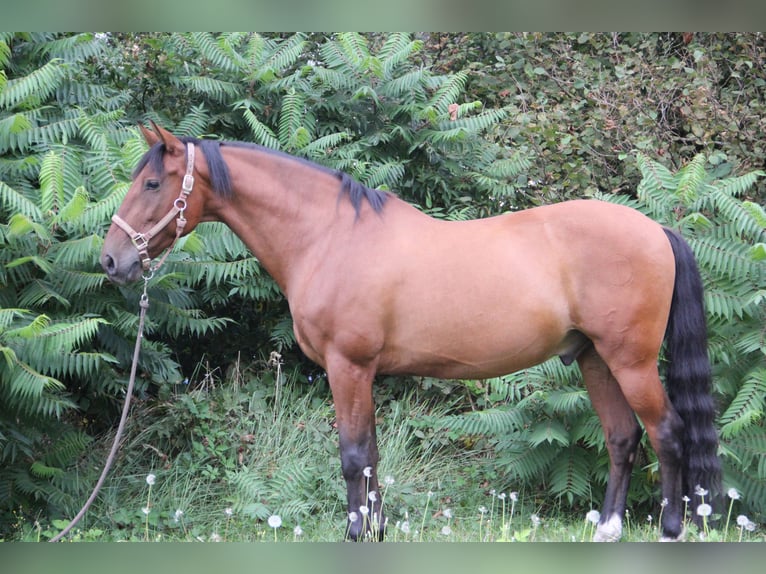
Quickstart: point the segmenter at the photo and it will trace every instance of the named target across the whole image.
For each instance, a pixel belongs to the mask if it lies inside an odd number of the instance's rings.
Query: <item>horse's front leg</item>
[[[372,384],[375,372],[370,366],[359,366],[348,360],[339,358],[334,361],[328,361],[328,377],[334,400],[339,439],[342,473],[347,485],[348,517],[347,539],[360,540],[368,536],[383,540],[385,522],[377,478],[377,468],[379,457],[376,441],[374,403],[372,392]]]

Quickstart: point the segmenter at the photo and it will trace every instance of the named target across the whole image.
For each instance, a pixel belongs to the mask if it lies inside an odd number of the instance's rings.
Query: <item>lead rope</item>
[[[182,189],[178,198],[174,201],[173,208],[161,221],[145,234],[140,234],[116,214],[112,220],[127,233],[138,251],[145,271],[143,292],[140,299],[139,323],[129,381],[121,417],[111,449],[100,477],[88,499],[79,512],[61,532],[49,540],[49,542],[58,542],[79,522],[97,496],[115,459],[126,422],[134,386],[146,313],[149,307],[147,290],[149,282],[162,265],[180,238],[186,225],[185,211],[187,207],[187,199],[193,188],[194,150],[193,144],[187,142],[187,169],[182,184]],[[148,251],[148,241],[171,221],[176,216],[176,232],[174,240],[157,263],[151,267]]]
[[[144,289],[139,302],[140,309],[139,316],[138,332],[134,349],[133,358],[128,386],[120,420],[112,446],[99,479],[90,496],[78,513],[61,532],[49,540],[49,542],[58,542],[74,527],[85,514],[97,496],[115,459],[126,423],[135,382],[146,313],[149,307],[147,288],[151,276],[144,276]]]

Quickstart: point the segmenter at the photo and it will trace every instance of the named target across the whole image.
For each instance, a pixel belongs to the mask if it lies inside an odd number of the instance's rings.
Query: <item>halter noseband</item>
[[[112,218],[113,222],[128,234],[140,257],[144,271],[149,271],[151,267],[151,259],[148,254],[148,247],[150,240],[166,227],[176,217],[176,236],[168,251],[155,268],[155,270],[163,263],[165,258],[183,232],[187,221],[184,215],[187,204],[187,199],[191,192],[194,184],[193,170],[194,166],[195,149],[193,143],[187,143],[187,164],[186,173],[183,179],[181,190],[170,211],[146,233],[141,233],[132,228],[126,221],[116,214]]]

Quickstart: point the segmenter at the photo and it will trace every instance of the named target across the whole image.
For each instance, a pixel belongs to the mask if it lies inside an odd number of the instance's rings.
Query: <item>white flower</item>
[[[377,492],[375,491],[370,491],[368,494],[368,499],[373,503],[377,501]]]
[[[596,524],[599,522],[600,518],[600,513],[599,511],[594,509],[595,510],[590,510],[586,515],[586,520],[592,523],[592,524]]]
[[[359,518],[357,513],[355,512],[350,512],[348,516],[348,518],[351,523],[355,523],[358,519]]]
[[[741,527],[745,527],[750,521],[748,517],[744,515],[738,515],[736,519],[737,524]]]
[[[300,525],[296,525],[293,531],[294,535],[294,536],[299,537],[303,535],[303,531]]]
[[[695,494],[702,497],[706,496],[708,494],[708,490],[704,489],[700,485],[696,485],[695,488]]]
[[[151,509],[147,506],[142,508],[142,512],[146,515],[149,515],[151,511]]]
[[[448,536],[452,534],[452,530],[451,530],[450,526],[446,525],[441,529],[441,534],[445,536]]]
[[[268,525],[273,528],[275,529],[281,527],[282,523],[282,520],[280,516],[275,514],[276,515],[271,515],[268,519]]]
[[[445,509],[444,508],[443,514],[445,518],[450,519],[452,518],[453,514],[452,515],[452,510],[449,508]]]
[[[516,502],[518,499],[518,493],[514,491],[510,493],[510,497],[511,501]]]
[[[146,476],[146,483],[150,486],[154,485],[156,481],[156,475],[151,473]]]
[[[224,510],[224,514],[229,518],[233,516],[233,509],[230,507],[229,507]]]
[[[740,495],[738,491],[734,488],[733,487],[729,489],[728,488],[727,494],[729,498],[733,500],[737,500],[740,499]]]
[[[372,470],[373,470],[371,466],[368,466],[363,469],[363,475],[368,478],[371,478],[372,476]]]
[[[395,482],[394,478],[390,475],[386,475],[384,478],[384,483],[386,486],[390,486],[394,484]]]
[[[712,512],[712,508],[709,504],[705,503],[703,503],[698,506],[696,511],[697,515],[704,517],[710,516]]]

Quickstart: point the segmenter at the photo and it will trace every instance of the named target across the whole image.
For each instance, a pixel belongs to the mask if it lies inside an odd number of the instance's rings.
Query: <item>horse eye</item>
[[[159,180],[154,179],[150,179],[145,181],[144,189],[148,191],[156,191],[160,188],[160,184]]]

